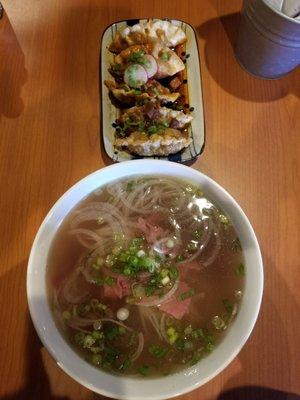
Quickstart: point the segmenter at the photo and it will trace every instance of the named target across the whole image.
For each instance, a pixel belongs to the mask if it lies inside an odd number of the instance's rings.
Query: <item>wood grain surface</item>
[[[198,35],[202,72],[207,139],[204,154],[191,166],[213,177],[234,196],[245,211],[253,225],[261,245],[265,267],[265,290],[261,312],[253,334],[237,358],[219,375],[204,386],[179,398],[184,400],[277,399],[300,399],[300,266],[299,257],[300,101],[300,75],[298,70],[279,80],[269,81],[256,79],[240,68],[234,57],[232,48],[236,35],[241,5],[240,0],[197,0],[191,1],[167,0],[127,1],[109,0],[2,0],[5,12],[0,22],[0,239],[0,399],[35,399],[76,400],[103,399],[78,384],[62,372],[41,344],[33,328],[28,311],[25,282],[28,257],[36,231],[52,204],[75,182],[89,173],[110,163],[100,146],[99,135],[100,130],[98,66],[101,34],[107,25],[116,20],[152,16],[183,19],[195,27]]]

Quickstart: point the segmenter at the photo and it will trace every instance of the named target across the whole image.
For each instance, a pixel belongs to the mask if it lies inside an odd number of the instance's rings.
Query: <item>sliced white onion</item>
[[[135,331],[131,328],[127,326],[121,322],[118,321],[111,318],[101,318],[100,320],[103,322],[110,322],[118,325],[124,328],[130,332],[131,332]]]
[[[172,288],[170,290],[166,295],[162,297],[154,296],[151,297],[147,300],[144,299],[136,304],[136,305],[141,306],[150,307],[154,306],[158,306],[164,303],[172,297],[172,296],[176,291],[178,289],[179,281],[177,280],[174,284]]]
[[[209,258],[202,262],[205,267],[207,267],[213,263],[216,259],[220,252],[222,245],[220,237],[218,233],[215,233],[214,238],[215,236],[215,246]]]
[[[76,268],[65,282],[62,287],[62,294],[64,299],[69,303],[74,304],[78,304],[82,302],[88,295],[88,291],[83,291],[79,284],[78,280],[80,280],[80,272],[81,274],[80,268]]]

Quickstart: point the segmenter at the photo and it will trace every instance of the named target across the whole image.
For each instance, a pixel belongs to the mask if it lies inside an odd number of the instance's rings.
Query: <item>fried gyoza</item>
[[[137,44],[142,44],[160,41],[165,47],[174,47],[186,41],[186,35],[179,25],[174,22],[163,20],[158,20],[156,21],[150,20],[148,21],[141,22],[132,26],[125,26],[122,30],[118,31],[113,41],[109,47],[110,51],[117,54],[128,47]]]

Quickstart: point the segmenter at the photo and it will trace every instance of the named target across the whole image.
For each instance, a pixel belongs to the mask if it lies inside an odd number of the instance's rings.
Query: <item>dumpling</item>
[[[183,129],[191,122],[193,118],[190,114],[186,114],[182,111],[174,110],[166,107],[162,107],[158,104],[150,102],[145,105],[133,107],[124,112],[118,120],[122,124],[127,120],[131,120],[136,122],[149,121],[154,121],[159,124],[164,124],[164,126],[173,128],[178,129]]]
[[[165,77],[172,76],[181,71],[185,69],[185,65],[179,56],[172,50],[158,42],[157,43],[133,45],[128,47],[115,56],[115,66],[117,65],[119,71],[124,71],[129,62],[138,62],[139,57],[143,57],[143,54],[148,54],[152,55],[155,59],[157,63],[158,68],[157,72],[154,77],[160,79]]]
[[[134,105],[138,103],[142,104],[143,102],[152,99],[161,101],[161,103],[172,103],[176,101],[181,94],[177,92],[170,92],[170,90],[162,85],[157,81],[151,78],[144,86],[143,91],[129,88],[126,84],[122,83],[118,84],[113,80],[109,80],[105,81],[105,84],[108,88],[110,92],[118,101],[126,106]]]
[[[119,149],[123,149],[135,154],[147,156],[172,154],[177,152],[188,146],[191,142],[187,131],[182,131],[191,121],[193,117],[189,114],[185,114],[181,111],[172,110],[161,106],[157,103],[150,102],[145,105],[140,107],[136,106],[131,108],[121,115],[116,122],[117,124],[116,133],[118,137],[115,141],[115,146]]]
[[[160,79],[165,77],[172,76],[181,71],[185,69],[185,65],[179,56],[175,52],[168,48],[163,46],[159,43],[155,43],[152,50],[152,54],[156,61],[158,65],[158,70],[154,78]]]
[[[115,140],[115,148],[122,150],[126,150],[131,153],[143,156],[165,156],[176,153],[189,146],[192,141],[187,132],[182,132],[176,129],[168,128],[161,134],[153,134],[149,136],[145,133],[137,131],[133,132],[126,138],[120,138]]]
[[[186,41],[186,35],[176,21],[158,20],[154,21],[151,20],[147,21],[143,21],[130,27],[128,26],[117,32],[115,37],[109,48],[110,52],[117,53],[130,46],[136,44],[143,44],[151,42],[160,41],[165,47],[174,47]]]

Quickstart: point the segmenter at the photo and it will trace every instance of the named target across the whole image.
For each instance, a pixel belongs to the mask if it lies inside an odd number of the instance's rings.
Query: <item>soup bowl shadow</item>
[[[27,294],[30,312],[36,330],[45,346],[61,368],[76,381],[93,391],[102,395],[119,399],[144,400],[156,400],[170,398],[190,391],[206,383],[223,370],[234,358],[239,352],[248,338],[253,328],[259,312],[263,288],[263,266],[259,246],[254,232],[246,216],[232,197],[218,184],[203,174],[189,167],[164,161],[152,160],[136,160],[109,166],[90,175],[83,179],[66,192],[57,202],[50,211],[41,226],[36,236],[29,259],[27,275]],[[244,251],[246,271],[245,288],[240,311],[225,337],[215,350],[197,364],[174,375],[162,377],[145,379],[134,377],[120,377],[103,372],[89,364],[76,354],[62,336],[55,325],[47,300],[46,276],[47,262],[47,256],[53,239],[60,225],[68,213],[84,198],[98,188],[117,179],[138,176],[169,176],[173,178],[179,178],[200,186],[208,198],[220,206],[223,211],[229,216],[240,239]]]

